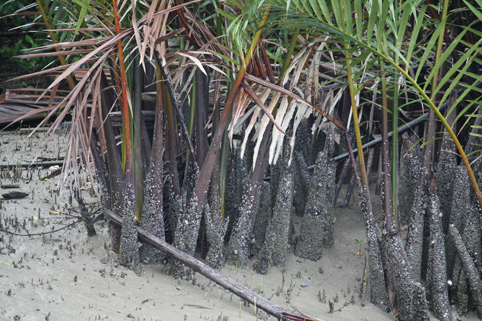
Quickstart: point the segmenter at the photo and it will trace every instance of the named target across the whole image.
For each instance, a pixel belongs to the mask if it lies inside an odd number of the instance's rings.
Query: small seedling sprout
[[[357,255],[361,256],[363,252],[362,251],[362,245],[365,238],[365,237],[360,238],[362,239],[355,239],[356,242],[359,243],[359,253],[358,251]]]

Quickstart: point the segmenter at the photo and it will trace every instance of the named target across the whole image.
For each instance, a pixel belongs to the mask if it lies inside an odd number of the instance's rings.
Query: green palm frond
[[[465,63],[473,61],[479,52],[480,42],[470,45],[462,41],[465,34],[469,32],[477,33],[468,27],[463,27],[463,31],[445,49],[437,61],[432,61],[433,53],[436,49],[437,42],[443,35],[445,27],[444,23],[440,23],[431,34],[427,43],[421,43],[412,37],[407,51],[404,46],[405,34],[409,20],[415,21],[412,32],[416,35],[422,35],[425,24],[421,20],[426,18],[420,13],[417,14],[417,8],[422,7],[421,12],[427,10],[419,0],[405,1],[402,6],[392,1],[333,1],[329,2],[321,0],[303,1],[290,1],[274,0],[264,4],[270,8],[271,12],[267,30],[301,30],[310,37],[314,38],[321,35],[327,36],[339,42],[338,52],[346,55],[347,59],[345,65],[353,80],[353,93],[357,92],[356,81],[363,74],[356,70],[361,68],[360,62],[354,60],[357,52],[368,52],[372,54],[371,59],[380,61],[388,73],[391,69],[405,78],[412,93],[417,93],[434,112],[450,134],[466,166],[481,204],[482,201],[475,178],[466,157],[462,146],[442,114],[438,110],[435,104],[442,103],[448,98],[448,92],[443,96],[441,102],[435,102],[432,97],[451,81],[450,88],[455,88],[460,82],[462,75],[467,74],[467,68],[458,69]],[[426,91],[428,86],[438,73],[444,61],[459,49],[460,45],[467,48],[454,63],[453,67],[447,72],[437,84],[436,89],[429,95]],[[414,57],[418,67],[413,78],[408,72]],[[422,78],[421,74],[426,70],[428,65],[430,72],[427,78],[419,82]],[[473,6],[469,6],[476,16],[480,15],[480,11]],[[471,86],[478,82],[480,77],[474,76]],[[360,32],[362,24],[367,26],[367,32]],[[421,58],[415,58],[416,53],[422,53]],[[371,62],[370,67],[374,68],[378,65]]]

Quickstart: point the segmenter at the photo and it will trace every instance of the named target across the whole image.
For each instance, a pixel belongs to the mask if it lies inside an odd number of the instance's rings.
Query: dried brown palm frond
[[[11,91],[7,96],[7,101],[19,101],[30,102],[34,99],[37,104],[48,104],[48,106],[32,111],[22,118],[28,117],[40,113],[49,112],[39,126],[43,125],[55,115],[55,121],[47,135],[52,135],[67,115],[72,114],[72,128],[64,171],[76,174],[79,165],[86,166],[89,170],[92,158],[89,141],[93,130],[101,134],[103,122],[100,109],[101,99],[101,91],[104,90],[101,80],[102,74],[113,77],[115,83],[120,71],[115,66],[116,47],[119,40],[129,42],[133,37],[137,42],[138,48],[134,47],[129,48],[129,55],[136,54],[133,50],[139,50],[139,54],[143,56],[148,45],[151,49],[151,57],[155,47],[160,49],[161,58],[165,53],[165,41],[178,33],[174,32],[166,34],[167,17],[169,13],[196,2],[194,1],[184,4],[173,6],[163,1],[157,9],[157,1],[145,17],[135,22],[131,28],[123,29],[116,36],[112,23],[97,13],[97,24],[93,27],[80,28],[79,33],[89,37],[75,41],[65,42],[34,48],[29,54],[18,56],[23,59],[34,58],[46,56],[76,56],[80,57],[77,61],[61,66],[15,78],[15,80],[38,77],[55,77],[52,82],[40,96],[37,89],[35,94],[25,95],[14,95]],[[57,92],[57,86],[71,75],[78,81],[70,92]],[[60,33],[71,33],[75,29],[67,28],[54,30]],[[89,38],[92,31],[101,34],[94,38]],[[100,142],[106,141],[101,135]],[[108,68],[108,63],[115,68]],[[49,94],[56,91],[57,95]],[[120,92],[117,86],[116,92]],[[115,106],[109,106],[110,110]],[[89,67],[85,68],[86,63]]]

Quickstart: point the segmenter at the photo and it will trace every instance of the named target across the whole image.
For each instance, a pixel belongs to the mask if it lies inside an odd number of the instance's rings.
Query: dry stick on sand
[[[279,319],[295,321],[299,320],[312,321],[323,321],[323,320],[312,316],[308,317],[294,314],[282,307],[259,295],[218,272],[207,265],[160,239],[156,237],[139,227],[137,227],[139,238],[143,240],[169,255],[173,258],[177,260],[196,271],[247,301]],[[105,216],[113,223],[122,227],[122,218],[108,209],[104,209]]]

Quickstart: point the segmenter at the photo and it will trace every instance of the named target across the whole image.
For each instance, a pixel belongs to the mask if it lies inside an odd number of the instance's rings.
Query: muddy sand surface
[[[59,190],[62,176],[41,180],[56,169],[28,169],[16,166],[0,169],[0,185],[18,184],[20,188],[1,188],[0,194],[16,191],[30,193],[26,198],[2,201],[0,212],[0,228],[20,235],[0,232],[0,320],[222,320],[276,320],[256,308],[196,272],[194,281],[177,280],[168,274],[169,265],[144,266],[141,276],[117,264],[117,255],[111,251],[106,222],[102,220],[94,224],[98,235],[88,238],[83,222],[71,227],[65,227],[76,221],[81,213],[75,200],[69,201],[70,189]],[[252,269],[253,259],[246,270],[228,266],[221,270],[222,273],[292,311],[299,311],[328,321],[343,320],[395,320],[394,315],[382,312],[368,302],[362,307],[359,291],[365,263],[364,250],[362,256],[356,256],[361,246],[354,240],[363,238],[365,234],[362,216],[356,201],[348,209],[336,208],[335,241],[332,249],[324,249],[322,259],[317,262],[301,259],[290,253],[285,269],[270,267],[268,275],[258,275]],[[34,141],[24,141],[28,131],[0,132],[0,165],[29,163],[39,151],[38,142],[44,133],[33,134]],[[41,156],[49,160],[62,155],[68,136],[60,130],[47,145]],[[100,213],[100,193],[86,178],[86,182],[81,192],[92,214]],[[57,233],[43,235],[31,235],[61,229]],[[330,313],[329,301],[334,303],[334,312]]]

